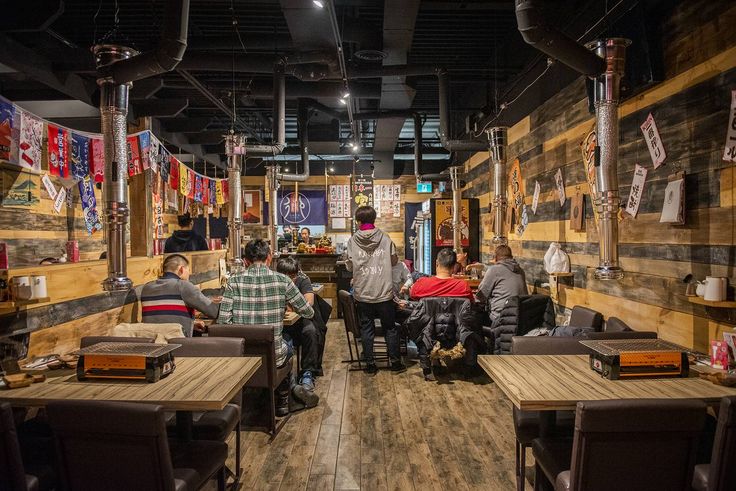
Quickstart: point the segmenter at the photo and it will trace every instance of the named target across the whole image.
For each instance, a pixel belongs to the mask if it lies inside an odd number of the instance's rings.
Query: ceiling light
[[[333,167],[331,167],[329,168],[330,172],[334,172],[335,170],[335,168]]]
[[[313,0],[313,4],[317,7],[320,8],[324,8],[324,2],[321,0]]]
[[[343,99],[346,99],[350,97],[350,92],[347,90],[346,89],[342,96]]]
[[[340,101],[341,104],[346,105],[347,105],[348,101],[347,99],[343,98],[341,98]]]

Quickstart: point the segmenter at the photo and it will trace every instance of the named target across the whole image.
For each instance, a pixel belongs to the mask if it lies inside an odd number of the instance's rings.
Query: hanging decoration
[[[666,153],[655,122],[651,113],[649,113],[647,118],[644,123],[640,126],[641,130],[644,135],[655,170],[663,163],[666,158]]]
[[[128,157],[128,173],[130,177],[140,174],[142,170],[140,159],[140,151],[139,147],[138,138],[136,135],[131,135],[126,138],[127,143]]]
[[[48,174],[44,174],[41,180],[51,200],[55,200],[58,193],[51,179]]]
[[[732,98],[730,112],[729,122],[723,156],[723,160],[726,161],[732,162],[736,161],[736,89],[731,92]]]
[[[139,136],[139,148],[140,160],[143,170],[147,170],[151,168],[150,161],[151,140],[149,131],[142,131]]]
[[[20,114],[19,155],[18,163],[20,167],[26,168],[36,172],[41,172],[41,164],[43,144],[43,121],[27,112],[21,110]]]
[[[90,138],[90,173],[93,177],[95,183],[102,183],[104,180],[104,141],[100,138]]]
[[[10,161],[12,153],[13,140],[12,136],[14,123],[15,107],[11,102],[3,98],[0,98],[0,160]]]
[[[84,218],[88,234],[91,235],[97,231],[102,229],[102,227],[96,207],[96,200],[94,192],[94,187],[91,179],[87,176],[82,179],[78,183]]]
[[[566,193],[565,188],[564,181],[561,168],[558,169],[555,175],[555,184],[556,190],[560,204],[560,207],[564,207],[566,200]]]
[[[68,131],[64,128],[53,125],[48,123],[48,161],[50,174],[61,177],[69,177],[68,164]]]
[[[72,133],[71,166],[72,176],[78,180],[84,179],[89,173],[89,147],[90,139],[84,135]]]
[[[586,179],[588,183],[591,198],[594,199],[597,194],[596,174],[595,163],[595,150],[597,143],[597,138],[594,124],[592,129],[587,134],[581,143],[581,150],[583,163],[585,171]],[[597,227],[598,219],[598,211],[594,201],[593,204],[593,212],[594,220]]]
[[[643,192],[647,174],[647,169],[639,164],[636,164],[629,197],[626,204],[625,212],[635,218],[637,216],[640,203]]]
[[[538,181],[535,181],[535,186],[532,204],[532,213],[535,214],[538,206],[541,189],[541,187]]]

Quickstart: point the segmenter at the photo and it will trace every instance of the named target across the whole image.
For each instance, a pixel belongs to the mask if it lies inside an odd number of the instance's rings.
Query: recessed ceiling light
[[[324,2],[321,0],[313,0],[313,4],[317,7],[320,8],[324,8]]]
[[[348,101],[346,98],[342,98],[340,99],[339,99],[341,104],[346,105],[347,105]]]
[[[350,97],[350,92],[346,90],[343,94],[342,97],[344,99],[346,99]]]

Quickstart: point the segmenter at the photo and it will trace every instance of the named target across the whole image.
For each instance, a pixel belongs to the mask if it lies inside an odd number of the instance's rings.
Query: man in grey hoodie
[[[499,245],[495,251],[495,264],[489,267],[486,271],[476,294],[478,301],[487,303],[491,321],[496,321],[507,299],[514,296],[527,295],[528,293],[524,271],[513,257],[511,249],[506,245]]]
[[[366,373],[373,374],[377,372],[374,356],[375,318],[378,317],[385,332],[386,344],[392,371],[398,372],[407,369],[401,361],[398,331],[395,324],[395,314],[393,298],[392,268],[398,261],[395,245],[388,235],[375,227],[376,212],[371,206],[361,206],[356,210],[355,219],[358,231],[348,240],[346,268],[353,273],[353,293],[361,331],[361,339],[363,347],[363,356],[366,362]]]

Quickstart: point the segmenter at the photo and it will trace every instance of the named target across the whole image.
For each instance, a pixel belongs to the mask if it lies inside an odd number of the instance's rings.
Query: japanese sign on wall
[[[400,217],[401,205],[400,206],[401,194],[401,186],[397,184],[393,185],[376,185],[374,189],[374,208],[376,209],[378,217]]]
[[[532,206],[532,211],[535,215],[538,206],[541,189],[541,187],[538,181],[536,181],[535,184]]]
[[[435,246],[453,246],[452,200],[438,200],[434,200],[435,212]],[[463,199],[461,205],[461,246],[466,247],[470,246],[469,235],[469,200]]]
[[[636,217],[639,208],[642,195],[647,174],[647,169],[640,165],[636,164],[629,197],[626,204],[625,211],[633,217]]]
[[[586,179],[588,183],[592,200],[595,204],[595,200],[597,193],[596,175],[595,160],[595,148],[597,144],[597,138],[595,130],[595,126],[585,137],[581,143],[581,151],[586,175]],[[598,210],[594,203],[593,208],[594,221],[597,225],[598,219]]]
[[[357,175],[352,178],[351,186],[352,196],[350,214],[349,216],[353,216],[358,207],[363,206],[374,206],[374,199],[373,178],[369,175]]]
[[[329,185],[329,216],[332,218],[336,218],[349,217],[351,208],[350,204],[351,198],[350,189],[350,185]]]
[[[732,162],[736,161],[736,90],[732,90],[732,97],[729,122],[723,156],[723,160]]]
[[[564,206],[566,199],[566,193],[565,188],[564,181],[561,168],[558,169],[555,175],[555,185],[561,208]]]
[[[645,138],[654,167],[656,169],[663,163],[666,158],[666,153],[664,148],[653,117],[651,113],[649,113],[648,117],[640,127]]]

